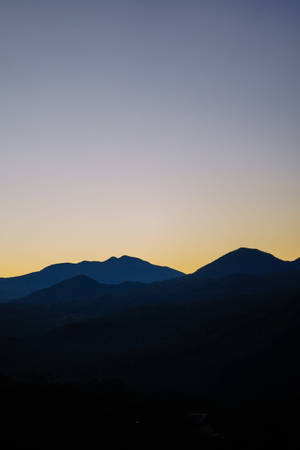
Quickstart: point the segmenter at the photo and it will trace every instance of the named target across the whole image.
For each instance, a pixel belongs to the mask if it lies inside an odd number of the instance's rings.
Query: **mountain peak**
[[[258,275],[287,270],[289,268],[290,262],[282,261],[269,253],[256,249],[241,247],[226,254],[209,264],[199,269],[195,273],[195,275],[200,276],[211,276],[209,277],[224,276],[234,274],[245,274]]]
[[[66,286],[71,285],[73,286],[85,284],[98,285],[99,283],[90,277],[86,275],[82,274],[78,275],[76,275],[73,277],[63,280],[58,283],[55,284],[55,286]]]
[[[21,302],[32,303],[42,303],[46,302],[78,300],[84,297],[90,298],[91,297],[96,297],[101,291],[105,285],[102,285],[90,277],[85,275],[79,275],[63,280],[49,287],[35,291],[23,299],[20,299]]]
[[[244,253],[257,252],[261,252],[261,251],[255,248],[243,247],[239,247],[238,249],[234,250],[231,252],[228,253]]]
[[[110,262],[114,262],[118,260],[118,258],[114,256],[111,257],[104,261],[104,263]]]
[[[228,253],[223,256],[224,257],[228,255],[243,255],[247,256],[251,255],[256,256],[271,256],[271,257],[276,259],[272,254],[265,252],[255,248],[241,247]]]
[[[143,264],[150,264],[150,263],[140,258],[135,257],[127,255],[123,255],[118,259],[124,263],[131,262],[133,262]]]
[[[139,258],[135,258],[127,255],[123,255],[118,259],[122,260],[126,260],[137,259]]]

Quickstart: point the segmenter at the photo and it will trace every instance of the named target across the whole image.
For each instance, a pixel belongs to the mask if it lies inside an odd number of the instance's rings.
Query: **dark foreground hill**
[[[110,287],[102,296],[82,299],[63,301],[59,298],[52,302],[35,304],[18,302],[1,306],[1,371],[48,371],[76,377],[105,376],[121,377],[128,381],[142,385],[169,386],[208,391],[210,384],[215,386],[230,373],[230,367],[237,364],[237,368],[231,375],[237,387],[241,360],[246,365],[258,360],[262,354],[262,364],[282,347],[286,349],[279,354],[281,358],[293,353],[298,345],[300,275],[299,271],[273,275],[257,276],[233,276],[205,282],[189,278],[150,285],[141,286],[128,284]],[[68,283],[86,282],[91,286],[101,289],[93,280],[75,278]],[[296,354],[290,359],[289,364],[297,364]],[[278,374],[283,366],[279,365],[273,377]],[[103,317],[88,320],[98,314]]]
[[[56,442],[62,435],[65,447],[79,443],[88,449],[108,436],[110,441],[121,434],[124,442],[155,443],[159,440],[198,440],[203,448],[270,448],[279,443],[284,448],[294,448],[296,440],[300,398],[298,349],[300,344],[300,271],[286,271],[264,275],[232,275],[204,280],[194,276],[146,285],[127,283],[119,285],[101,285],[86,277],[77,277],[12,304],[1,305],[0,371],[7,376],[0,384],[2,406],[6,412],[8,436],[19,441],[19,448],[25,448],[24,439],[35,441],[37,449]],[[22,327],[27,320],[27,329],[17,337],[12,331]],[[208,414],[208,423],[200,424],[203,413]],[[15,426],[23,433],[12,433]],[[34,329],[36,336],[29,336]]]
[[[202,277],[188,276],[173,280],[148,284],[136,283],[124,283],[117,285],[100,284],[85,276],[79,276],[59,283],[49,288],[35,292],[24,298],[0,305],[0,336],[11,336],[36,335],[64,325],[70,323],[85,321],[89,319],[106,316],[143,306],[157,305],[169,303],[174,304],[185,304],[195,302],[203,304],[212,300],[230,298],[240,295],[267,295],[281,293],[289,295],[290,292],[295,292],[299,286],[299,272],[289,271],[278,274],[259,275],[233,275],[203,279]]]
[[[168,267],[154,265],[138,258],[130,257],[125,255],[119,258],[113,257],[103,262],[94,262],[84,261],[77,264],[67,263],[51,265],[45,268],[40,271],[17,277],[5,278],[0,278],[0,300],[4,301],[10,299],[22,297],[29,294],[34,291],[49,287],[61,281],[80,275],[85,275],[101,283],[116,284],[128,281],[149,283],[150,282],[166,280],[183,276],[183,273]]]

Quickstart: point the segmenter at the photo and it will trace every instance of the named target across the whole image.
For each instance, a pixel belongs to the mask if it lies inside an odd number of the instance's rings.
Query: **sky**
[[[290,0],[51,0],[0,0],[0,276],[11,276],[31,272],[53,263],[105,259],[126,254],[189,273],[227,252],[242,246],[258,248],[288,261],[300,257],[300,82],[300,2]]]

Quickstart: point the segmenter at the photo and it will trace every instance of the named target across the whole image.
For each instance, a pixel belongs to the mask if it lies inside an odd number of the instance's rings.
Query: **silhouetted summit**
[[[78,276],[62,281],[50,287],[35,291],[23,299],[18,300],[28,303],[41,303],[50,301],[53,302],[58,301],[62,302],[69,301],[77,301],[83,299],[94,298],[103,293],[108,285],[102,284],[85,275],[78,275]]]
[[[91,261],[83,261],[77,264],[69,263],[54,264],[46,267],[40,271],[17,277],[5,278],[0,278],[0,299],[4,300],[22,297],[29,294],[34,291],[49,287],[61,281],[80,275],[85,275],[101,283],[112,284],[119,284],[126,281],[139,282],[150,282],[167,280],[180,277],[184,275],[183,273],[168,267],[155,265],[141,259],[125,255],[119,258],[112,257],[103,262]]]
[[[289,270],[296,270],[299,266],[298,260],[292,262],[279,259],[271,254],[255,249],[245,248],[243,247],[226,254],[209,264],[197,270],[194,275],[205,277],[215,277],[236,274],[242,274],[261,275]]]

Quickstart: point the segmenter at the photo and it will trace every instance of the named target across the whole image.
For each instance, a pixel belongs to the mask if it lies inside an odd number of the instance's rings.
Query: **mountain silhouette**
[[[137,392],[150,393],[168,394],[157,411],[165,410],[167,404],[170,412],[178,402],[178,393],[193,398],[189,408],[182,411],[216,411],[216,418],[223,410],[231,430],[244,433],[243,423],[249,423],[248,434],[253,435],[253,421],[262,410],[261,428],[270,434],[265,420],[277,411],[279,431],[284,417],[290,437],[291,421],[286,411],[296,418],[293,426],[297,431],[300,369],[298,354],[300,339],[300,258],[292,262],[283,261],[261,251],[242,248],[227,254],[190,275],[148,283],[134,281],[110,284],[100,283],[90,276],[78,274],[31,293],[23,298],[0,304],[0,384],[2,375],[2,394],[6,396],[5,411],[12,411],[9,416],[13,416],[21,404],[25,406],[24,413],[18,415],[22,424],[29,411],[27,405],[34,398],[40,401],[34,409],[45,423],[44,410],[49,409],[41,388],[46,373],[51,375],[45,382],[53,406],[48,424],[57,413],[57,404],[62,405],[61,397],[69,380],[71,388],[65,402],[79,419],[78,394],[85,385],[94,400],[93,407],[81,409],[94,415],[88,426],[95,420],[98,439],[99,431],[99,417],[106,418],[112,409],[116,411],[113,432],[120,417],[129,418],[137,401]],[[68,277],[74,267],[99,267],[94,263],[83,262],[77,265],[68,264],[51,266],[38,273],[43,276],[51,274],[52,280],[59,275]],[[115,384],[108,385],[108,403],[101,417],[98,410],[104,403],[98,380],[121,381],[122,392],[115,392]],[[15,391],[17,401],[8,409],[12,402],[12,382],[9,377],[20,380],[24,395],[18,385]],[[133,387],[132,402],[120,413],[129,392],[126,386]],[[238,427],[231,411],[238,417],[248,408],[249,415],[243,416]],[[135,258],[108,259],[112,266]],[[69,416],[65,407],[61,409],[64,416]],[[135,424],[140,411],[132,416]],[[170,392],[177,393],[170,403]],[[196,410],[194,400],[198,396],[199,402]],[[250,446],[239,445],[233,448],[250,448]],[[229,441],[229,446],[208,448],[232,448]],[[69,429],[74,431],[74,419]],[[56,380],[62,381],[56,389]],[[76,382],[81,389],[75,390]],[[158,413],[150,407],[156,417]],[[274,448],[268,444],[263,448]],[[37,423],[30,417],[30,423]]]
[[[256,249],[244,248],[240,248],[225,255],[197,270],[193,275],[199,277],[207,278],[208,277],[216,277],[235,274],[264,275],[264,274],[280,272],[291,270],[296,270],[300,268],[300,258],[294,261],[284,261],[268,253]]]
[[[5,278],[0,278],[0,300],[5,301],[24,297],[35,291],[47,288],[63,281],[80,275],[84,275],[102,284],[116,285],[128,282],[147,283],[172,281],[180,283],[170,283],[171,289],[175,288],[183,291],[183,283],[187,276],[201,280],[209,280],[213,278],[234,275],[261,275],[296,270],[300,270],[300,257],[294,261],[284,261],[268,253],[256,249],[240,248],[229,253],[206,265],[190,275],[186,275],[181,272],[167,267],[154,265],[138,258],[130,257],[125,255],[119,258],[112,257],[103,262],[95,262],[83,261],[77,264],[71,263],[54,264],[45,268],[40,271],[17,277]],[[146,291],[148,297],[153,288],[149,287]]]
[[[225,298],[233,298],[237,296],[276,295],[280,293],[288,295],[299,290],[299,281],[300,271],[292,271],[260,275],[236,274],[217,277],[205,278],[193,276],[187,276],[176,279],[159,282],[145,283],[128,282],[114,285],[101,284],[86,276],[79,276],[66,280],[48,288],[36,291],[23,298],[0,304],[0,335],[19,336],[36,334],[44,330],[58,327],[64,324],[78,322],[108,316],[134,308],[149,306],[157,307],[161,304],[185,304],[193,302],[205,305],[218,298],[222,305]]]
[[[168,267],[155,265],[141,259],[125,255],[119,258],[112,257],[103,262],[95,262],[83,261],[77,264],[71,263],[65,263],[52,265],[45,268],[40,271],[21,276],[8,278],[0,278],[0,299],[3,301],[25,296],[37,290],[49,287],[64,280],[80,275],[85,275],[101,283],[114,284],[118,284],[128,281],[148,283],[156,281],[166,280],[180,277],[184,275],[183,273]]]
[[[261,275],[233,275],[207,280],[187,276],[181,279],[142,285],[131,283],[107,286],[101,285],[84,277],[77,277],[50,288],[47,292],[57,293],[53,309],[49,308],[51,301],[33,303],[12,302],[0,305],[0,358],[3,370],[16,367],[19,371],[32,370],[72,376],[74,370],[82,370],[89,376],[99,373],[103,376],[122,376],[128,382],[163,388],[179,388],[199,390],[203,393],[227,395],[228,387],[235,392],[235,402],[239,401],[241,388],[244,397],[263,394],[267,386],[271,395],[285,395],[287,387],[293,396],[298,384],[300,369],[297,357],[300,339],[299,327],[300,319],[300,273],[296,271],[286,271],[280,273]],[[100,317],[96,317],[105,303],[109,305],[118,304],[118,309]],[[90,290],[80,301],[74,293],[74,300],[67,301],[76,286],[79,291]],[[98,297],[91,299],[102,287],[106,291]],[[230,395],[228,401],[232,404],[233,399]],[[125,309],[119,309],[121,303]]]
[[[87,299],[96,297],[104,293],[111,286],[109,285],[101,284],[86,275],[78,275],[78,276],[64,280],[50,287],[35,291],[27,296],[22,300],[18,300],[28,303],[40,303],[40,304],[51,301],[52,303],[59,302],[64,302],[77,301],[85,298]]]

